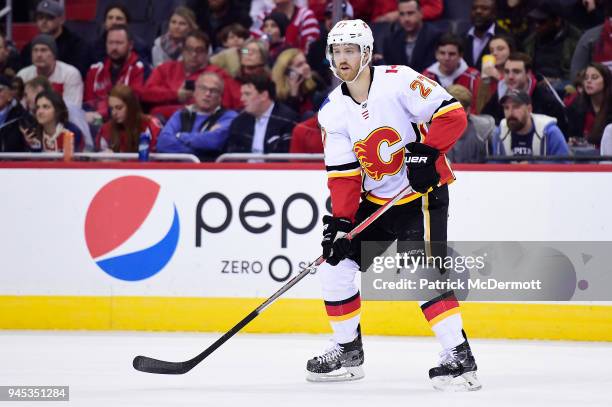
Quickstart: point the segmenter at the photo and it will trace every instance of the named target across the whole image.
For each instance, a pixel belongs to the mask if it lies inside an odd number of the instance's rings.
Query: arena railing
[[[93,161],[131,161],[138,160],[138,153],[119,153],[87,152],[73,153],[73,160],[78,161],[86,160]],[[63,153],[57,152],[35,153],[28,152],[24,153],[0,153],[0,160],[62,160],[64,157]],[[201,163],[197,156],[190,154],[173,154],[151,153],[148,161],[175,161],[195,163]]]
[[[321,154],[289,153],[272,153],[268,154],[254,153],[227,153],[219,156],[216,160],[216,162],[243,161],[255,160],[256,161],[289,161],[287,160],[296,161],[323,161],[325,155]]]

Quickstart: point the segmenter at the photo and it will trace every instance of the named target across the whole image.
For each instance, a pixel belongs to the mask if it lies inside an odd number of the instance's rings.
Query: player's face
[[[523,61],[517,61],[507,60],[504,66],[504,78],[507,84],[509,89],[516,89],[521,90],[526,88],[528,78],[524,63]]]
[[[421,27],[422,23],[422,14],[418,7],[416,2],[412,1],[408,2],[403,2],[398,4],[399,23],[406,32],[411,33],[415,32]]]
[[[495,57],[496,65],[499,66],[504,66],[507,59],[510,54],[510,49],[508,45],[504,40],[500,39],[495,39],[490,42],[489,46],[489,50],[491,54]]]
[[[585,73],[584,86],[584,90],[587,95],[591,96],[601,92],[604,90],[604,79],[598,70],[593,67],[588,67]]]
[[[334,65],[336,68],[338,76],[344,81],[352,81],[358,74],[361,64],[361,56],[360,47],[355,44],[334,44],[332,47],[332,54]]]
[[[461,59],[461,55],[456,45],[449,44],[438,47],[436,51],[436,59],[439,63],[441,72],[446,75],[449,75],[455,71],[458,67]]]
[[[522,104],[511,100],[507,100],[503,105],[504,111],[504,115],[507,121],[507,124],[510,130],[514,132],[519,131],[527,125],[528,119],[531,112],[531,105]]]

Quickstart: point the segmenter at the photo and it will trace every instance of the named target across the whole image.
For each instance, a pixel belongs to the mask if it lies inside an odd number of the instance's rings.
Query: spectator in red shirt
[[[84,103],[95,111],[104,119],[108,119],[108,109],[107,100],[110,92],[114,85],[119,83],[135,88],[143,87],[147,72],[146,65],[140,60],[138,55],[133,49],[133,40],[126,25],[116,25],[107,30],[106,43],[107,55],[104,60],[92,65],[87,73],[85,85]]]
[[[96,150],[104,152],[137,152],[140,134],[146,132],[150,133],[151,137],[150,148],[151,153],[155,151],[157,139],[162,127],[160,122],[156,118],[143,114],[140,104],[134,92],[127,86],[119,84],[115,86],[110,93],[108,104],[111,110],[110,119],[102,127],[96,138]]]
[[[296,125],[293,130],[291,139],[289,153],[308,153],[312,154],[319,153],[323,153],[323,147],[321,131],[318,125],[317,115],[315,114],[314,116]]]
[[[480,81],[480,72],[473,67],[469,67],[463,58],[463,51],[462,40],[453,34],[444,34],[438,41],[435,54],[437,62],[426,69],[423,73],[423,75],[439,83],[445,88],[454,84],[461,85],[468,89],[472,95],[476,95]],[[475,102],[471,104],[475,107]]]
[[[240,86],[226,71],[214,65],[210,65],[208,52],[210,41],[207,35],[200,31],[195,31],[188,34],[182,53],[182,59],[178,61],[168,61],[155,68],[140,93],[141,100],[152,106],[151,115],[159,114],[168,118],[177,110],[184,106],[193,102],[193,93],[196,79],[204,72],[216,72],[223,80],[225,85],[222,101],[222,107],[230,109],[237,109],[241,108],[240,97]]]

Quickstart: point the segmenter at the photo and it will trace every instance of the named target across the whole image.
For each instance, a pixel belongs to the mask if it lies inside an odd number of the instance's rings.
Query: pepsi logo
[[[102,270],[112,277],[126,281],[140,281],[151,277],[159,272],[168,264],[177,247],[180,233],[180,223],[176,206],[162,190],[159,184],[147,178],[139,176],[124,176],[111,181],[102,187],[93,198],[87,211],[85,222],[85,240],[91,257]]]

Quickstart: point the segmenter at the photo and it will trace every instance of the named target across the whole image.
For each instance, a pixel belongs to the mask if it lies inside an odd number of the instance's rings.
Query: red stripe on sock
[[[354,300],[348,303],[340,305],[325,305],[328,316],[340,316],[352,313],[360,308],[361,301],[360,300],[360,296],[357,296]]]
[[[437,302],[422,310],[423,313],[428,322],[445,312],[451,309],[459,307],[459,303],[454,296]]]

